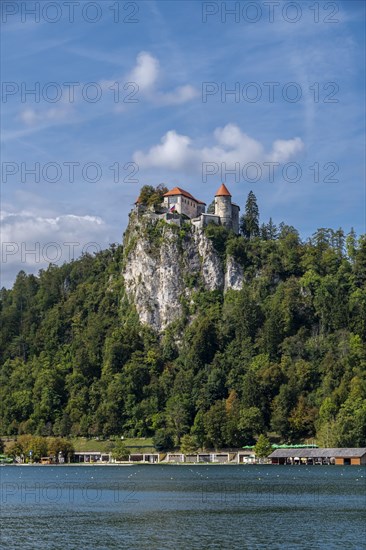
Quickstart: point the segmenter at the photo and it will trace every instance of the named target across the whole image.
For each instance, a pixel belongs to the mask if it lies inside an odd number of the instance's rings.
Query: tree
[[[267,225],[267,229],[268,239],[271,240],[275,240],[277,237],[277,227],[273,222],[272,218],[271,216]]]
[[[13,441],[8,444],[7,449],[7,455],[13,458],[21,457],[24,453],[22,445],[17,441]]]
[[[204,415],[204,423],[207,439],[215,448],[223,447],[226,441],[227,419],[226,412],[225,401],[221,400],[216,401]]]
[[[4,451],[4,443],[2,439],[0,439],[0,453],[3,453]]]
[[[143,186],[140,191],[139,199],[140,203],[141,203],[147,206],[151,206],[155,207],[160,206],[163,200],[163,195],[168,192],[167,187],[163,184],[159,184],[155,189],[153,186],[147,185]]]
[[[215,201],[213,200],[209,205],[207,209],[207,213],[210,214],[214,214],[215,212]]]
[[[289,437],[291,430],[289,419],[289,414],[291,409],[295,404],[295,399],[294,390],[287,384],[282,384],[279,392],[275,397],[272,402],[271,426],[273,430],[280,434],[285,439]]]
[[[14,457],[23,455],[26,461],[34,462],[38,462],[43,456],[47,456],[47,439],[43,437],[37,436],[23,435],[19,436],[18,440],[9,445],[8,451],[10,456]]]
[[[197,442],[200,448],[203,448],[206,441],[206,436],[204,422],[204,414],[202,410],[199,410],[196,415],[193,425],[191,429],[191,434],[193,435]]]
[[[53,432],[55,435],[62,436],[66,436],[70,434],[70,432],[72,424],[69,415],[65,412],[64,412],[61,417],[58,417],[55,422],[53,428]]]
[[[174,445],[173,438],[171,434],[168,430],[164,429],[158,429],[155,434],[153,438],[153,442],[154,446],[157,451],[167,451],[173,449]]]
[[[352,227],[349,233],[346,238],[346,252],[349,259],[353,264],[356,255],[357,249],[357,240],[356,233],[353,227]]]
[[[251,190],[248,195],[245,207],[245,214],[241,218],[241,222],[240,226],[241,232],[247,239],[252,239],[259,235],[259,211],[256,198],[253,192]]]
[[[258,439],[254,447],[254,451],[257,457],[261,458],[265,458],[272,452],[273,448],[268,438],[263,434],[261,434],[258,438]]]
[[[240,414],[239,427],[242,437],[242,442],[246,444],[251,444],[254,440],[254,436],[259,433],[264,429],[264,425],[263,418],[261,411],[256,407],[251,407],[242,409]]]
[[[260,235],[263,240],[276,240],[277,236],[277,228],[275,224],[273,222],[272,218],[270,218],[268,224],[262,224],[260,230]]]
[[[123,461],[128,459],[129,453],[129,452],[125,444],[124,444],[120,439],[115,445],[112,450],[112,457],[117,461]]]
[[[175,395],[170,398],[167,402],[166,408],[166,412],[167,424],[170,429],[170,431],[174,436],[176,445],[178,445],[180,441],[181,436],[189,430],[189,402],[187,396]]]
[[[189,434],[182,435],[180,449],[182,454],[188,454],[196,452],[198,449],[198,443],[195,437]]]
[[[364,235],[359,238],[357,252],[355,258],[354,269],[355,279],[355,283],[357,287],[366,287],[366,235]]]
[[[84,254],[80,259],[44,270],[37,276],[20,272],[12,289],[0,289],[0,433],[19,437],[21,444],[11,445],[12,451],[29,459],[29,450],[34,451],[33,457],[57,453],[53,437],[112,435],[124,434],[129,437],[155,437],[156,445],[163,450],[191,441],[186,435],[193,436],[200,447],[254,443],[256,436],[270,429],[287,441],[301,440],[316,432],[319,444],[356,446],[365,444],[366,354],[366,237],[351,232],[346,238],[342,229],[320,228],[309,241],[303,242],[295,228],[282,223],[276,228],[271,220],[262,226],[260,238],[256,237],[257,208],[253,194],[248,199],[248,211],[254,224],[245,226],[247,237],[237,236],[223,226],[209,225],[204,230],[214,249],[204,250],[192,233],[159,221],[150,235],[141,212],[138,221],[132,216],[124,246],[113,246],[94,255]],[[162,287],[164,296],[176,296],[182,306],[183,316],[171,323],[165,333],[158,335],[140,321],[136,306],[146,306],[155,321],[160,317],[162,302],[153,289],[149,297],[148,273],[141,273],[136,288],[136,303],[127,296],[121,272],[140,249],[162,283],[164,268],[173,269]],[[164,187],[144,190],[143,198],[148,209],[160,208]],[[174,280],[175,266],[184,265],[187,258],[189,269],[178,282]],[[173,315],[179,308],[175,297],[165,310]],[[48,450],[30,439],[36,435],[47,444]]]
[[[240,401],[237,393],[235,390],[231,390],[228,397],[225,402],[226,412],[226,424],[225,433],[226,443],[228,446],[237,447],[241,445],[243,441],[243,435],[240,429]]]
[[[47,450],[48,456],[51,456],[55,458],[57,463],[62,456],[65,462],[70,461],[74,453],[74,448],[72,443],[68,440],[64,438],[48,438],[47,443]]]
[[[291,428],[291,436],[292,440],[300,440],[306,437],[310,437],[314,435],[314,423],[316,416],[317,411],[314,407],[310,407],[304,395],[300,395],[298,401],[298,402],[291,412],[289,417],[289,421]]]

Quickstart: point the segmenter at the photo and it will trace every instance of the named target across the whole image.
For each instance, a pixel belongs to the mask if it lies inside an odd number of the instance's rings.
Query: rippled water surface
[[[200,466],[147,465],[143,466],[0,466],[1,486],[1,547],[8,549],[159,549],[323,549],[366,549],[366,467],[291,466]]]

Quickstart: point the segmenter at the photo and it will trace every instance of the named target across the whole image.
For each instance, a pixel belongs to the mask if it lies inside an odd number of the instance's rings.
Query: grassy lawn
[[[98,440],[94,438],[89,439],[81,437],[76,438],[68,438],[73,444],[75,451],[98,451],[109,452],[113,444],[117,442],[117,438],[113,440],[106,439],[102,440]],[[125,438],[123,442],[131,453],[138,452],[144,453],[156,452],[151,438]],[[2,436],[5,446],[5,453],[7,446],[11,440],[14,440],[14,436]]]
[[[119,440],[102,440],[82,438],[72,438],[71,440],[74,446],[75,451],[109,451],[112,445]],[[126,438],[122,441],[131,452],[156,452],[152,442],[152,438]]]

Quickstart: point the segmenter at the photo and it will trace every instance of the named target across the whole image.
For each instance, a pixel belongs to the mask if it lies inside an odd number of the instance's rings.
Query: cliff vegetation
[[[153,437],[157,448],[169,448],[182,442],[195,446],[231,447],[252,444],[260,433],[275,433],[283,442],[298,442],[313,437],[322,446],[366,446],[366,237],[323,228],[316,231],[311,239],[303,242],[295,228],[282,224],[277,228],[272,221],[259,227],[242,220],[242,236],[236,236],[219,226],[209,226],[203,231],[194,231],[188,223],[181,227],[132,213],[123,247],[115,245],[93,256],[88,255],[59,267],[51,265],[37,276],[19,273],[11,290],[1,289],[0,375],[1,433],[53,436],[97,436]]]

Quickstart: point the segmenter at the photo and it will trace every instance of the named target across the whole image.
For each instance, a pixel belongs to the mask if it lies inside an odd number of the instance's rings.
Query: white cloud
[[[157,81],[159,74],[159,61],[148,52],[142,52],[139,53],[136,60],[136,64],[132,71],[128,74],[127,81],[135,82],[139,87],[139,91],[144,92],[150,90],[154,87]]]
[[[125,80],[136,83],[139,88],[139,93],[143,95],[148,99],[153,102],[160,105],[175,105],[187,102],[198,96],[198,91],[192,86],[187,84],[176,88],[172,91],[167,92],[159,90],[159,84],[162,79],[159,60],[147,52],[144,51],[139,53],[136,60],[136,64]]]
[[[162,79],[162,72],[160,68],[159,60],[148,52],[143,51],[138,54],[134,68],[125,76],[114,80],[100,80],[99,84],[103,90],[114,89],[117,81],[122,88],[126,83],[135,83],[138,87],[138,94],[147,100],[160,106],[167,105],[178,105],[190,101],[199,95],[199,92],[192,86],[188,84],[179,86],[171,91],[166,92],[159,89],[159,85]],[[119,109],[120,112],[125,109]]]
[[[279,163],[287,162],[287,160],[297,154],[303,149],[304,145],[302,141],[299,137],[288,140],[278,140],[274,141],[271,154],[269,156],[269,160],[273,162],[281,162]]]
[[[24,210],[19,212],[1,211],[0,216],[2,226],[1,243],[1,257],[2,263],[1,278],[1,285],[9,286],[13,281],[17,273],[21,270],[31,273],[37,273],[40,269],[45,268],[51,263],[61,264],[79,256],[84,252],[94,253],[108,246],[107,229],[105,222],[98,216],[68,214],[55,216],[39,215]]]
[[[284,163],[302,151],[304,147],[303,141],[298,137],[287,140],[275,140],[270,152],[266,152],[264,146],[258,141],[246,134],[235,124],[228,124],[224,127],[215,129],[213,137],[216,143],[212,146],[200,148],[193,145],[191,137],[179,134],[174,130],[168,131],[161,139],[160,143],[151,147],[147,153],[140,151],[135,152],[132,159],[142,168],[157,167],[175,170],[201,171],[203,162],[226,163],[227,167],[233,167],[237,162],[242,166],[250,161],[259,163],[267,161]]]
[[[29,108],[20,112],[19,117],[22,122],[27,125],[31,126],[37,123],[38,119],[37,112],[33,109]]]
[[[138,151],[133,155],[133,159],[140,167],[163,167],[171,169],[181,169],[191,164],[195,156],[195,151],[190,148],[191,139],[186,136],[178,134],[173,130],[166,133],[161,140],[161,143],[152,147],[147,154]]]
[[[32,127],[38,125],[46,124],[50,124],[61,121],[66,121],[70,118],[71,112],[71,107],[64,104],[58,104],[57,106],[49,109],[41,110],[37,110],[30,108],[25,109],[19,113],[19,119],[27,126]]]
[[[176,105],[188,102],[198,96],[198,92],[193,86],[189,85],[184,85],[186,86],[181,86],[176,88],[173,92],[163,93],[158,93],[156,99],[157,102],[162,105]]]
[[[75,109],[77,105],[79,112],[84,99],[84,108],[91,105],[93,114],[97,113],[96,104],[105,103],[111,105],[114,112],[120,113],[126,111],[126,103],[115,104],[113,98],[118,84],[121,97],[127,94],[125,87],[126,83],[134,83],[139,87],[134,90],[128,89],[129,93],[133,92],[139,101],[143,99],[159,106],[183,104],[197,97],[199,93],[194,87],[188,84],[179,86],[171,91],[162,91],[159,86],[162,78],[159,60],[148,52],[142,51],[137,56],[134,66],[130,72],[123,76],[113,79],[101,79],[96,83],[99,88],[100,96],[99,101],[88,103],[85,99],[84,83],[80,83],[71,90],[62,87],[62,95],[60,100],[51,108],[42,107],[37,109],[29,108],[24,109],[18,114],[18,118],[26,127],[34,129],[40,129],[60,123],[75,121]],[[89,93],[97,93],[98,89],[93,89]]]

